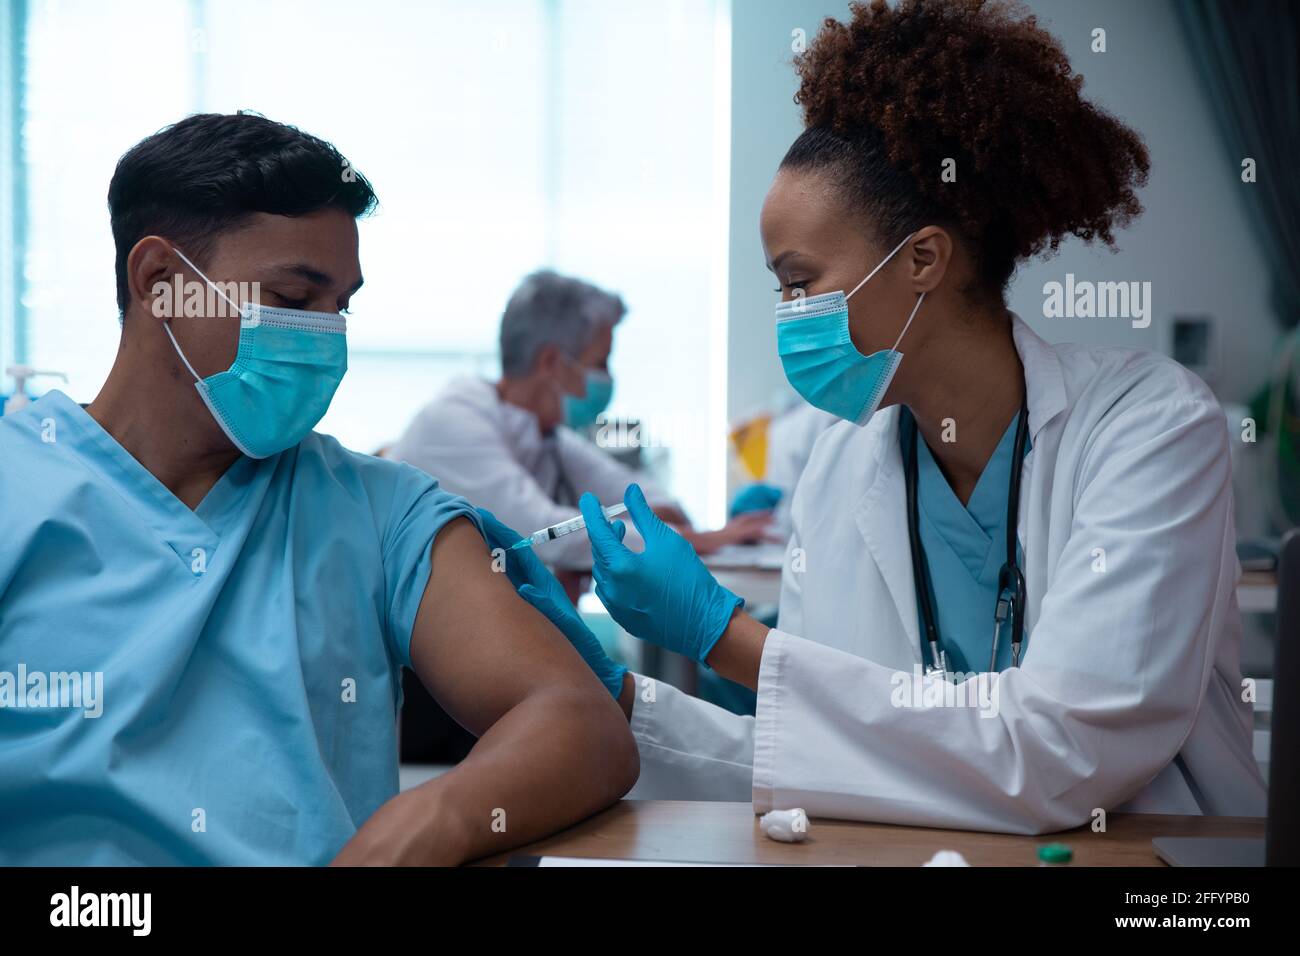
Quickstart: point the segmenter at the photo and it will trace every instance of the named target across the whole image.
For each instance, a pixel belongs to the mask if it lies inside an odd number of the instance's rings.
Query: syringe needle
[[[585,529],[586,525],[584,517],[580,514],[575,517],[540,530],[517,541],[507,550],[514,551],[529,547]],[[607,519],[612,519],[627,512],[627,507],[622,502],[602,509]]]

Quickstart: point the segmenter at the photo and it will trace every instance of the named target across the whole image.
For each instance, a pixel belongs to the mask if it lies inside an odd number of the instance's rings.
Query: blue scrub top
[[[0,864],[325,864],[372,813],[398,790],[396,716],[414,619],[430,572],[432,539],[449,520],[464,516],[479,524],[472,507],[416,468],[347,451],[332,438],[312,433],[297,446],[264,460],[240,457],[192,512],[74,402],[55,390],[0,424]],[[69,677],[82,674],[81,707]]]
[[[925,553],[936,626],[950,670],[972,673],[986,672],[989,666],[999,571],[1006,558],[1007,505],[1018,416],[1011,422],[986,465],[966,506],[962,506],[923,438],[911,428],[911,412],[904,407],[900,421],[900,444],[906,461],[910,434],[918,437],[917,500],[921,542]],[[1011,664],[1010,625],[1006,624],[1000,638],[996,670],[1001,671]],[[932,661],[918,602],[923,661]],[[1026,436],[1025,454],[1031,445]],[[1017,546],[1018,563],[1023,551]]]

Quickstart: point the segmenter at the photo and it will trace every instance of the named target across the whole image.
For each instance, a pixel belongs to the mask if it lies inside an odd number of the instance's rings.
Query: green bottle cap
[[[1072,850],[1069,845],[1057,843],[1039,845],[1037,853],[1039,860],[1045,863],[1069,863],[1072,859]]]

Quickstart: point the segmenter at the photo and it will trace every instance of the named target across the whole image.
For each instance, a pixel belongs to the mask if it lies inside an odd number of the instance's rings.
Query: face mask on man
[[[920,294],[910,316],[892,348],[863,356],[852,343],[849,327],[848,300],[893,258],[913,235],[906,236],[849,294],[839,291],[778,303],[776,310],[778,350],[784,371],[792,387],[811,405],[859,425],[865,425],[877,409],[903,358],[897,347],[920,307],[925,293]]]
[[[586,395],[581,399],[566,392],[563,396],[564,421],[567,426],[575,430],[582,430],[595,423],[602,412],[607,408],[612,397],[613,382],[610,374],[596,369],[585,369]]]
[[[239,451],[253,458],[265,458],[298,444],[322,419],[347,369],[346,319],[340,314],[235,303],[177,248],[176,254],[240,314],[240,332],[237,356],[229,369],[201,379],[179,347],[168,320],[163,326],[179,356],[195,380],[195,387],[219,426]]]

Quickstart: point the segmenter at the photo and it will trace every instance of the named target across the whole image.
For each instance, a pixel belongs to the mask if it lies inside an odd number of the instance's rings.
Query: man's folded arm
[[[637,751],[625,715],[563,636],[544,617],[516,594],[506,575],[493,570],[491,555],[480,533],[467,518],[457,518],[440,530],[432,547],[432,568],[412,631],[410,653],[413,668],[447,713],[480,739],[468,757],[453,770],[389,801],[366,822],[335,862],[457,863],[509,849],[552,833],[613,803],[629,790],[639,774]]]

